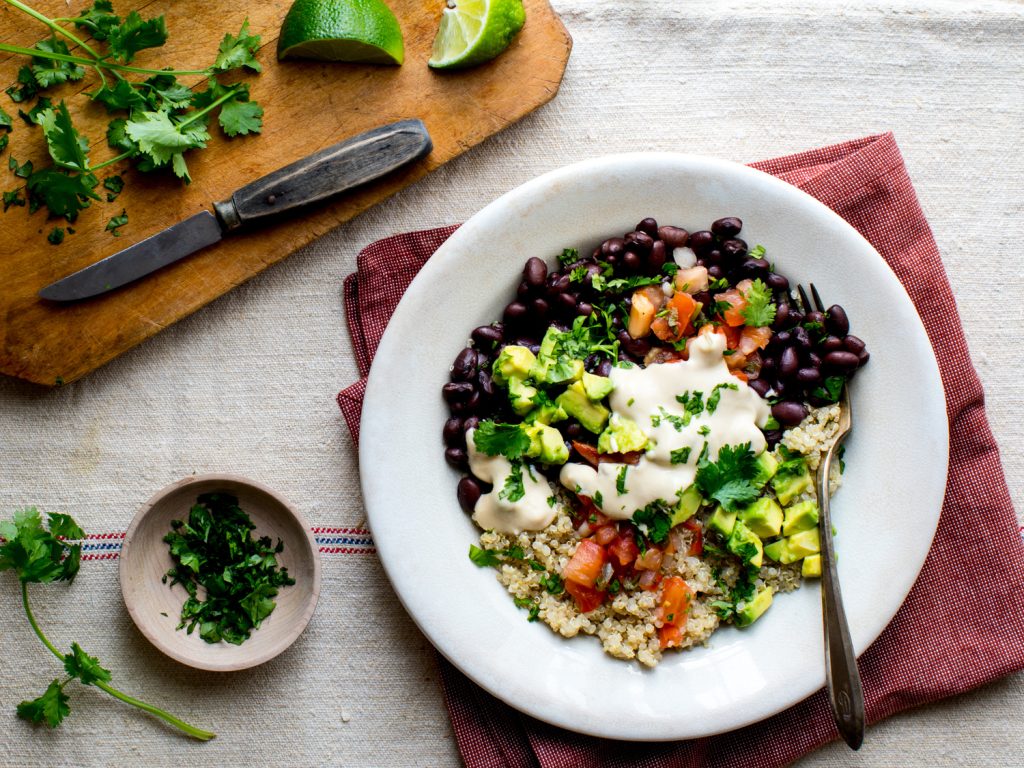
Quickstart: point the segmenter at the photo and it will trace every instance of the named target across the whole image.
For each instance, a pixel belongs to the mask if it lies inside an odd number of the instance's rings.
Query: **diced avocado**
[[[780,463],[770,451],[765,451],[756,457],[756,473],[750,482],[758,488],[762,488],[774,476]]]
[[[583,360],[575,360],[564,354],[559,355],[558,344],[559,340],[564,334],[552,326],[548,328],[541,342],[537,356],[529,374],[536,381],[548,384],[562,384],[578,380],[582,377],[584,370]]]
[[[773,601],[773,590],[770,586],[765,588],[757,592],[755,596],[740,609],[736,612],[735,619],[736,625],[742,627],[748,626],[758,619],[771,605]]]
[[[756,500],[744,509],[739,512],[739,518],[756,534],[762,538],[774,537],[779,535],[783,525],[783,510],[774,499],[763,497]]]
[[[508,381],[508,387],[509,399],[513,409],[518,415],[524,415],[531,411],[534,407],[538,392],[537,388],[530,385],[526,384],[524,380],[519,378],[510,378]]]
[[[608,421],[611,412],[601,404],[592,402],[587,396],[581,382],[574,382],[557,398],[556,403],[569,415],[577,419],[586,430],[599,435]]]
[[[736,513],[727,511],[722,507],[718,505],[707,522],[708,528],[717,532],[724,538],[728,539],[732,533],[736,520]]]
[[[787,548],[794,557],[794,559],[800,559],[812,554],[816,554],[820,552],[820,539],[818,529],[814,528],[809,530],[803,531],[787,537]]]
[[[728,550],[741,558],[745,562],[757,567],[761,567],[763,560],[763,546],[760,538],[741,521],[737,520],[733,527],[732,532],[726,545]]]
[[[819,517],[819,511],[815,501],[806,500],[787,507],[784,511],[784,521],[782,531],[783,535],[788,536],[817,527]]]
[[[610,378],[586,372],[584,372],[581,379],[586,393],[589,398],[594,401],[599,401],[611,393],[615,387]]]
[[[693,484],[678,496],[679,500],[673,512],[670,523],[672,527],[681,524],[693,516],[704,501],[695,484]]]
[[[571,382],[579,381],[585,372],[583,360],[564,358],[552,362],[546,369],[544,376],[544,381],[549,384],[563,384]]]
[[[786,548],[786,543],[784,538],[764,545],[764,555],[774,562],[784,562],[784,558],[788,558],[788,551]]]
[[[498,385],[506,385],[509,380],[516,378],[521,380],[528,377],[536,361],[534,354],[526,346],[510,345],[502,349],[492,367],[492,378]]]
[[[550,424],[567,419],[568,416],[564,410],[554,402],[549,400],[541,400],[540,404],[532,410],[523,419],[528,423]]]
[[[813,554],[804,558],[801,569],[801,573],[804,578],[817,578],[821,577],[821,558],[820,554]]]
[[[555,351],[559,338],[562,334],[555,326],[549,326],[546,331],[544,336],[541,341],[537,357],[549,360],[553,359]]]
[[[624,453],[643,450],[648,443],[648,439],[637,424],[631,420],[613,413],[606,428],[599,437],[597,446],[599,453]]]
[[[541,423],[536,423],[526,427],[525,431],[531,437],[531,441],[536,441],[539,445],[537,453],[531,455],[537,458],[541,462],[547,464],[563,464],[568,460],[569,451],[559,430]],[[531,443],[531,450],[535,447]]]
[[[781,505],[786,506],[800,494],[812,488],[812,479],[805,461],[801,460],[797,464],[799,469],[790,469],[783,473],[776,473],[771,482]],[[788,466],[791,462],[786,462]]]

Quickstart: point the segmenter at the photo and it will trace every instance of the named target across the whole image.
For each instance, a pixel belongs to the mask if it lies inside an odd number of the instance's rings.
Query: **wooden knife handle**
[[[403,165],[426,156],[432,150],[432,142],[422,120],[411,119],[376,128],[322,150],[275,171],[237,190],[229,200],[215,203],[214,207],[226,231],[235,230],[244,225],[321,201],[364,183],[374,180]]]

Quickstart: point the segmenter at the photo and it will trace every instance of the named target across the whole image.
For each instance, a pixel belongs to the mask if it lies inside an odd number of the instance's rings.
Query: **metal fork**
[[[848,385],[844,381],[839,400],[840,409],[839,426],[835,440],[820,462],[817,473],[816,484],[820,513],[822,575],[821,584],[827,688],[835,723],[840,734],[851,749],[857,750],[863,742],[865,723],[864,700],[860,677],[842,601],[833,542],[829,492],[829,476],[834,456],[851,430],[853,417]],[[818,312],[825,312],[825,308],[813,284],[808,284]],[[803,286],[797,286],[798,293],[805,312],[811,307]]]

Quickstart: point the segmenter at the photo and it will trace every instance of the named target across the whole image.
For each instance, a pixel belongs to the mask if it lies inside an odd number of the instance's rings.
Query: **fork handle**
[[[834,448],[826,453],[818,472],[817,487],[821,516],[822,583],[821,588],[823,615],[827,689],[834,718],[838,731],[851,749],[857,750],[863,742],[865,725],[865,713],[862,686],[844,609],[836,566],[831,523],[829,491],[829,476],[833,456],[839,444],[838,440]]]

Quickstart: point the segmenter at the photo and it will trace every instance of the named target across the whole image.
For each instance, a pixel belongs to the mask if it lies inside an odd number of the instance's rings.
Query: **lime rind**
[[[491,60],[505,50],[525,23],[525,10],[521,0],[457,0],[455,7],[444,8],[428,65],[436,69],[454,69],[477,65]]]
[[[399,65],[404,61],[404,44],[401,28],[395,15],[382,0],[295,0],[284,20],[278,42],[278,59],[301,58],[328,61]]]

